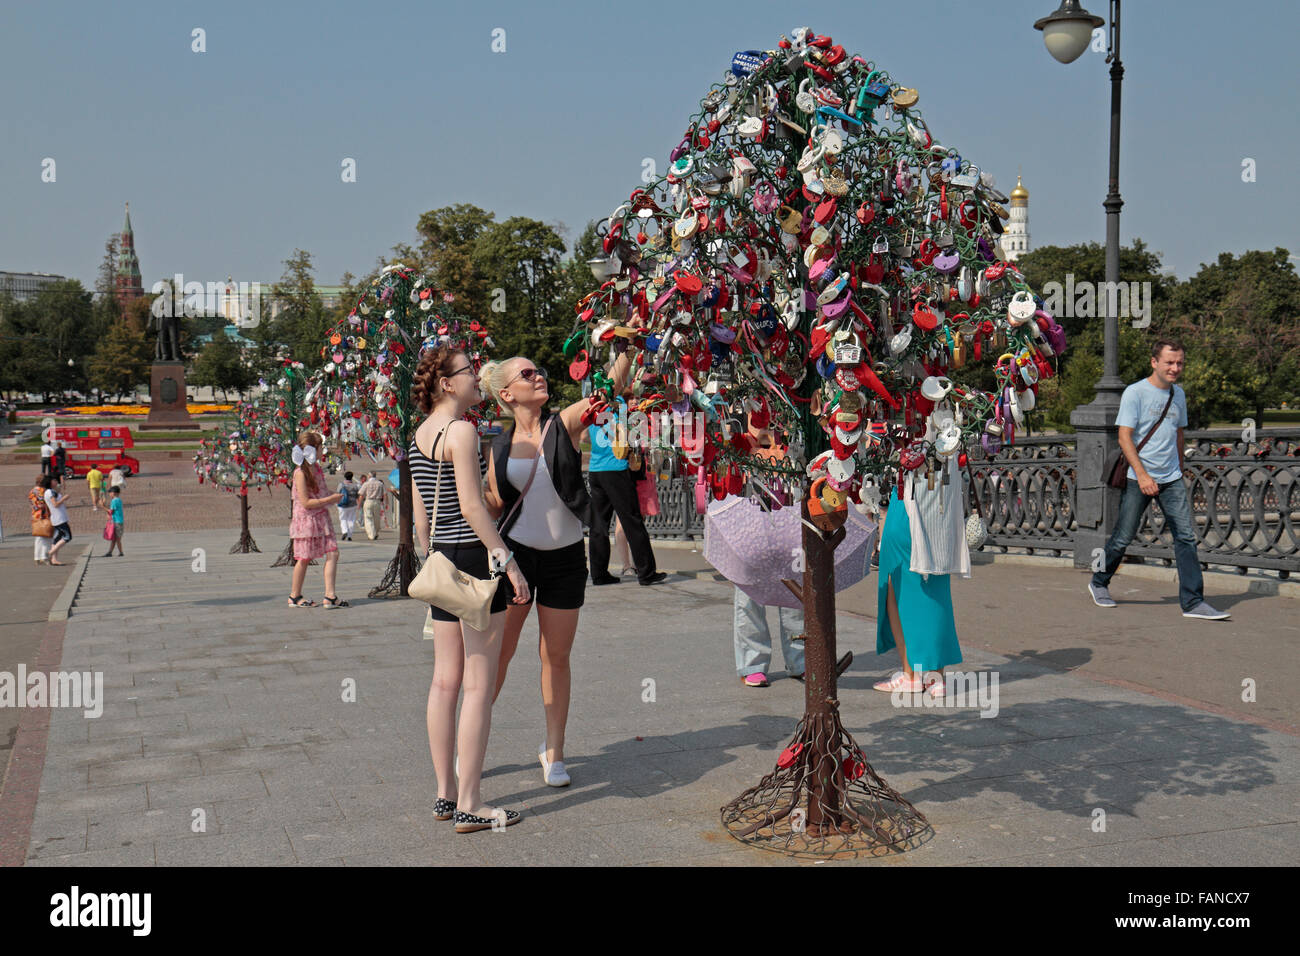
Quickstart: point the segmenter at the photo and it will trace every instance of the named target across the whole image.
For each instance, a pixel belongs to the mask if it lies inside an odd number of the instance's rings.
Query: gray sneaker
[[[1114,608],[1118,605],[1111,597],[1109,593],[1108,588],[1097,586],[1089,582],[1088,587],[1089,592],[1095,604],[1100,607],[1107,608]]]
[[[1223,612],[1216,609],[1206,602],[1203,601],[1193,608],[1182,613],[1184,617],[1201,619],[1206,620],[1224,620],[1229,619],[1231,615],[1227,612]]]

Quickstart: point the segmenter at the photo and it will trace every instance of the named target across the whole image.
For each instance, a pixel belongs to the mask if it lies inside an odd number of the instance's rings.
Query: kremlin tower
[[[1019,256],[1029,251],[1028,212],[1028,192],[1023,186],[1020,175],[1018,173],[1017,184],[1010,194],[1010,219],[1001,238],[1000,243],[1008,261],[1015,262]]]
[[[118,239],[118,255],[115,272],[115,295],[122,308],[131,301],[143,297],[142,278],[138,259],[134,246],[134,237],[130,219],[128,202],[126,206],[126,216],[123,230]]]

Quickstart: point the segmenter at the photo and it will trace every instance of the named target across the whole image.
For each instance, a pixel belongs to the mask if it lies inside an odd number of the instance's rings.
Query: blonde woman
[[[550,396],[545,373],[531,359],[517,357],[484,366],[479,375],[485,391],[514,421],[492,444],[488,465],[487,505],[503,518],[499,530],[514,555],[532,592],[528,602],[508,608],[496,686],[498,696],[525,622],[535,600],[540,634],[541,688],[546,720],[546,736],[538,751],[545,784],[558,788],[571,783],[563,759],[571,686],[570,658],[588,577],[583,525],[591,505],[584,482],[579,444],[599,400],[609,401],[603,394],[581,399],[556,413],[547,409]],[[632,365],[627,350],[617,358],[611,373],[614,395],[623,391]]]
[[[289,606],[307,608],[316,606],[314,602],[304,598],[302,592],[309,563],[314,559],[324,559],[324,575],[325,593],[323,604],[326,609],[350,607],[349,601],[339,601],[335,589],[338,555],[337,544],[329,507],[339,502],[340,494],[324,494],[327,488],[321,465],[323,442],[320,432],[306,431],[299,435],[298,444],[293,453],[293,460],[297,466],[293,475],[290,536],[293,541],[295,562],[292,574],[292,589],[288,601]]]

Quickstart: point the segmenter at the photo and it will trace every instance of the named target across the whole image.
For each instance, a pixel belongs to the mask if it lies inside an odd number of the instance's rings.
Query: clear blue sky
[[[1068,67],[1051,60],[1032,22],[1056,8],[1056,0],[911,0],[907,4],[825,1],[797,14],[790,3],[415,3],[201,2],[7,4],[0,16],[0,88],[5,91],[0,148],[0,270],[55,272],[93,282],[106,237],[119,228],[129,199],[146,286],[177,271],[199,281],[275,279],[295,247],[313,253],[320,284],[334,284],[345,270],[362,274],[397,241],[412,241],[420,212],[457,201],[565,225],[571,240],[588,219],[604,216],[638,184],[643,156],[663,163],[709,83],[720,78],[736,49],[769,47],[796,25],[808,25],[888,69],[897,81],[920,89],[921,107],[935,137],[995,174],[1005,191],[1023,167],[1034,246],[1104,239],[1109,83],[1103,54],[1089,52]],[[1221,252],[1280,246],[1298,250],[1300,134],[1295,102],[1300,71],[1294,45],[1300,15],[1294,2],[1130,2],[1124,5],[1123,241],[1139,235],[1164,256],[1165,267],[1184,278]],[[340,181],[344,157],[357,160],[357,183]],[[206,53],[191,52],[191,30],[206,30]],[[57,182],[40,181],[45,157],[56,160]],[[1245,157],[1257,162],[1257,182],[1241,181]],[[506,52],[490,50],[495,28],[505,30]],[[1106,15],[1105,0],[1086,0],[1091,12]]]

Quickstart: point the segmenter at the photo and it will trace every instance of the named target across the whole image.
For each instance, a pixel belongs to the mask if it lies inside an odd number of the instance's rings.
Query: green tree
[[[219,329],[213,335],[212,339],[200,352],[195,361],[190,380],[195,385],[215,388],[222,392],[223,401],[227,400],[227,390],[238,390],[240,395],[254,383],[255,379],[252,371],[245,362],[237,344],[226,336],[224,329]]]
[[[1251,413],[1258,425],[1263,427],[1267,410],[1297,397],[1296,375],[1300,370],[1300,281],[1285,249],[1267,251],[1249,251],[1238,257],[1226,251],[1176,290],[1173,302],[1175,317],[1169,328],[1181,336],[1188,348],[1188,365],[1184,385],[1188,394],[1190,418],[1193,389],[1204,390],[1202,419],[1234,420]]]
[[[142,329],[125,317],[121,317],[111,325],[108,331],[98,342],[97,346],[87,365],[90,386],[102,393],[119,398],[126,393],[134,393],[137,386],[149,384],[153,351]]]
[[[249,336],[258,343],[256,365],[265,378],[263,364],[272,345],[283,346],[292,360],[302,362],[309,370],[322,366],[321,343],[335,320],[334,312],[325,308],[315,286],[311,253],[297,248],[292,256],[284,262],[285,268],[280,280],[272,286],[271,299],[280,306],[280,313],[268,322],[265,314],[259,328],[266,327],[261,336]]]

